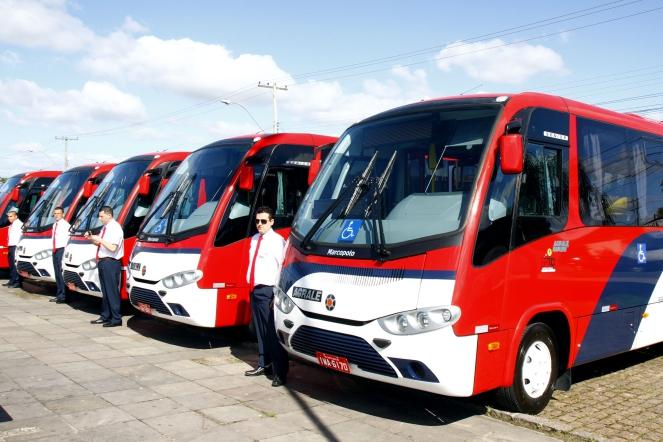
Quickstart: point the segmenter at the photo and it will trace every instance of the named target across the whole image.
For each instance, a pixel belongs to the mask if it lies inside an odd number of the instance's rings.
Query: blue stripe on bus
[[[362,285],[360,278],[392,278],[396,280],[407,278],[408,279],[417,279],[454,280],[456,276],[456,271],[425,271],[421,269],[387,269],[343,266],[328,265],[304,262],[296,262],[286,267],[282,270],[281,279],[279,285],[284,292],[287,292],[294,283],[300,279],[311,274],[318,273],[329,273],[335,275],[341,276],[345,275],[357,278],[357,285]]]
[[[576,365],[623,352],[629,351],[632,347],[645,309],[650,300],[663,268],[663,232],[655,232],[642,235],[634,240],[626,249],[616,265],[599,299],[575,361]],[[646,244],[646,262],[638,262],[638,244]],[[602,306],[617,305],[618,311],[602,312]]]

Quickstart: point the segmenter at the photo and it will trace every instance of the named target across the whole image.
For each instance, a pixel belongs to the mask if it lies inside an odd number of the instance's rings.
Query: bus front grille
[[[356,365],[364,371],[370,372],[391,377],[397,377],[395,370],[387,363],[369,343],[359,337],[330,331],[308,326],[300,326],[291,339],[292,348],[299,352],[315,357],[317,351],[347,358],[349,362]]]
[[[28,262],[24,261],[17,261],[16,266],[16,267],[19,272],[25,272],[32,276],[40,277],[40,274],[32,264]]]
[[[65,270],[63,274],[63,278],[66,284],[74,284],[74,286],[80,290],[88,291],[88,289],[85,285],[80,277],[76,272]]]
[[[171,312],[163,302],[158,294],[154,291],[135,286],[131,288],[130,296],[130,300],[132,304],[136,304],[140,303],[149,305],[153,309],[160,313],[165,315],[172,316]]]

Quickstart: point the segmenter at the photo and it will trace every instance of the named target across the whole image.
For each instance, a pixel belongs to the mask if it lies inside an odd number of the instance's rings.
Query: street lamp
[[[240,103],[228,100],[220,100],[220,102],[228,106],[232,104],[236,105],[242,108],[258,127],[260,130],[260,132],[264,132],[264,130],[253,116],[246,107],[241,104]]]

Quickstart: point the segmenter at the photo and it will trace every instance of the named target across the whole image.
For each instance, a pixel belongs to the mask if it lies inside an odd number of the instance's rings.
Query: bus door
[[[250,309],[248,287],[246,276],[248,265],[248,253],[251,238],[257,231],[254,224],[255,210],[262,205],[271,207],[275,213],[274,229],[287,239],[295,214],[308,188],[308,167],[313,155],[313,148],[308,146],[280,145],[272,149],[265,149],[249,160],[254,176],[254,184],[251,191],[243,190],[236,186],[215,238],[214,247],[210,252],[209,267],[214,265],[214,269],[203,270],[214,272],[214,281],[223,281],[223,287],[218,287],[217,316],[217,326],[247,324],[250,318]]]

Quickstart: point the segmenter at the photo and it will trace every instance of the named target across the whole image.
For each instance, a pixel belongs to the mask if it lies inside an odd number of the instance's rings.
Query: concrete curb
[[[563,423],[537,416],[519,413],[513,413],[487,407],[485,413],[485,415],[516,425],[545,433],[563,440],[575,442],[604,442],[610,440],[603,437],[584,431],[573,430],[572,427]]]

